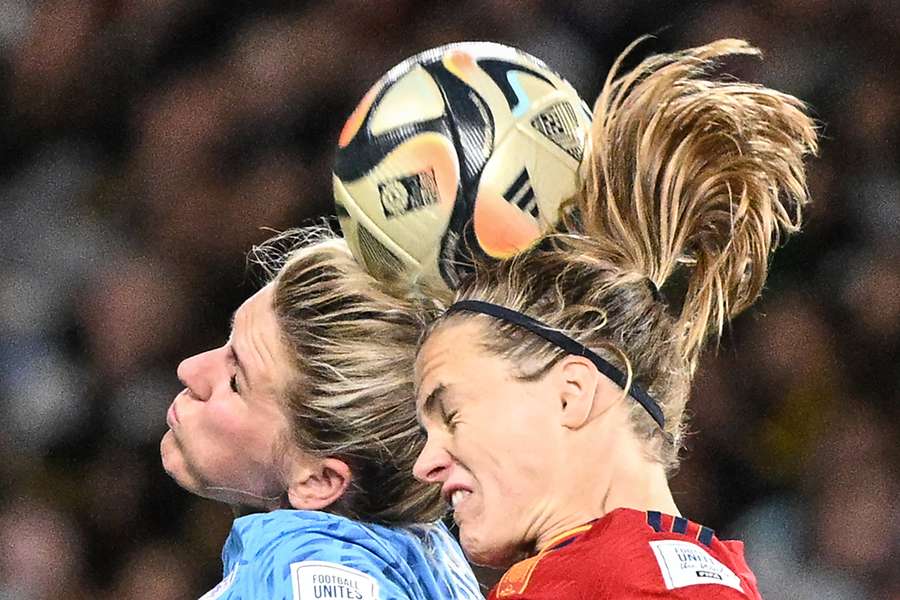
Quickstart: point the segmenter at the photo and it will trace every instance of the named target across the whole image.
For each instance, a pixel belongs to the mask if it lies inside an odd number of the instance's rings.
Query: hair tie
[[[645,277],[646,284],[649,289],[654,300],[663,304],[664,300],[659,288],[653,280],[648,277]]]

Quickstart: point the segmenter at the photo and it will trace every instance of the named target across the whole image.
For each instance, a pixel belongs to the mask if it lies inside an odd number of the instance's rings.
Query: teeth
[[[456,490],[451,496],[451,505],[455,508],[457,504],[470,494],[470,492],[463,490]]]

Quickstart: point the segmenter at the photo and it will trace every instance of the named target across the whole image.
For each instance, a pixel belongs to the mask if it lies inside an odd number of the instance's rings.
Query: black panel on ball
[[[445,68],[442,63],[435,63],[426,66],[442,92],[449,117],[446,121],[450,126],[452,138],[460,164],[461,174],[457,196],[447,229],[442,237],[438,265],[441,276],[450,288],[458,287],[459,273],[467,271],[471,261],[472,252],[480,252],[472,223],[472,217],[481,175],[492,153],[495,133],[493,118],[486,102],[469,86]]]
[[[404,125],[377,135],[368,134],[368,123],[378,104],[379,97],[370,109],[359,131],[346,147],[339,149],[336,155],[333,173],[343,181],[353,181],[361,178],[369,173],[391,152],[408,139],[427,132],[436,132],[449,138],[451,134],[450,128],[443,117]]]

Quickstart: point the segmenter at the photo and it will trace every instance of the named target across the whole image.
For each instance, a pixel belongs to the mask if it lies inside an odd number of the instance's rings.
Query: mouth
[[[472,495],[472,491],[469,489],[459,485],[445,485],[442,490],[442,497],[451,507],[454,511]]]

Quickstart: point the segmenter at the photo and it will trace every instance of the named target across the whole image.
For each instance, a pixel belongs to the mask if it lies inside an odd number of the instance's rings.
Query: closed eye
[[[458,415],[458,411],[455,410],[448,413],[443,413],[443,422],[446,428],[451,432],[455,429],[456,425],[456,418]]]

